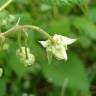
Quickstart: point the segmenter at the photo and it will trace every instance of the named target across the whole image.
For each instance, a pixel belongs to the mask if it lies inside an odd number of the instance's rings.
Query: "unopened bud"
[[[1,67],[0,69],[0,79],[2,77],[3,73],[3,69]]]
[[[35,63],[35,57],[31,52],[30,54],[30,50],[31,49],[27,48],[27,52],[28,58],[26,58],[26,56],[25,47],[21,47],[21,49],[18,49],[16,53],[22,63],[24,63],[24,65],[25,67],[30,66]]]

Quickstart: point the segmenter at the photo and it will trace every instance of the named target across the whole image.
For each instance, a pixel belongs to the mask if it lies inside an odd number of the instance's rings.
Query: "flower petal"
[[[61,41],[63,45],[68,45],[73,43],[78,39],[73,39],[63,36],[62,37],[62,41]]]
[[[53,36],[53,40],[54,40],[59,43],[61,43],[62,39],[61,41],[61,37],[63,36],[56,34]]]
[[[59,40],[61,37],[61,35],[55,34],[53,37],[54,40]]]
[[[68,59],[67,56],[66,50],[63,50],[63,53],[62,53],[65,61],[66,60]]]
[[[60,35],[56,34],[53,36],[53,39],[59,43],[63,44],[64,45],[68,45],[73,43],[78,39],[72,39],[65,36]]]
[[[52,48],[52,52],[55,57],[60,60],[65,59],[63,60],[67,60],[67,55],[65,47],[62,45],[56,45],[58,46],[53,46]]]
[[[49,42],[45,41],[39,41],[40,44],[45,48],[46,48],[48,44],[47,43]]]

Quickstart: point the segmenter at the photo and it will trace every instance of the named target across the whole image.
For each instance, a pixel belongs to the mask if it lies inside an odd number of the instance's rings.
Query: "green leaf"
[[[0,96],[4,96],[4,95],[6,91],[6,85],[4,81],[4,80],[1,79],[0,82]]]
[[[70,28],[70,20],[66,17],[64,17],[56,21],[54,20],[51,21],[48,29],[48,33],[49,31],[51,35],[56,34],[68,35],[71,31]]]
[[[8,61],[9,65],[14,72],[20,77],[21,77],[25,75],[27,70],[26,71],[26,67],[24,67],[24,64],[20,63],[19,58],[17,60],[16,56],[12,55],[12,56],[9,61],[9,63]],[[13,64],[13,62],[14,62],[14,63]]]
[[[96,28],[93,22],[83,17],[78,17],[73,20],[73,25],[74,23],[75,27],[79,29],[81,34],[84,36],[86,36],[92,39],[92,40],[96,40]],[[79,23],[78,24],[78,22],[79,22]]]
[[[96,22],[96,7],[91,7],[89,10],[89,15],[90,19],[94,22]]]
[[[81,39],[77,42],[81,42],[80,43],[83,48],[87,48],[91,46],[92,42],[87,36],[80,35],[82,36],[78,37]],[[86,43],[85,44],[85,42],[86,42]]]
[[[0,6],[2,6],[6,1],[7,0],[0,0]]]
[[[52,82],[57,85],[62,86],[63,83],[66,78],[69,80],[68,88],[69,87],[73,89],[85,91],[88,90],[89,86],[89,83],[87,79],[86,72],[85,72],[83,64],[75,54],[71,53],[68,57],[69,57],[68,60],[67,62],[66,60],[66,62],[62,60],[63,61],[60,61],[54,60],[52,64],[50,64],[50,65],[46,63],[45,65],[45,62],[47,61],[43,61],[43,63],[41,65],[43,73],[47,79],[51,82]]]
[[[54,4],[58,6],[60,6],[71,5],[78,4],[76,3],[84,4],[88,2],[88,0],[42,0],[44,4],[45,3],[53,5]]]

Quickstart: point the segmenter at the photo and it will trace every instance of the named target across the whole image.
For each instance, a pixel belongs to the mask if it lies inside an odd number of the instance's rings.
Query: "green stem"
[[[25,45],[25,51],[26,59],[28,59],[28,54],[27,49],[28,39],[28,35],[26,31],[24,31],[25,35],[25,43],[24,41]]]
[[[22,51],[21,46],[21,32],[18,32],[17,37],[18,46],[20,49],[20,53]]]
[[[36,26],[32,25],[19,25],[17,26],[16,26],[0,34],[1,36],[4,35],[2,36],[7,36],[13,32],[16,32],[18,30],[22,30],[31,29],[35,32],[38,32],[44,35],[53,42],[55,41],[52,39],[52,38],[47,32],[40,28]]]
[[[68,79],[66,78],[63,83],[63,85],[61,91],[61,95],[59,96],[65,96],[65,92],[67,87],[68,87]]]
[[[8,0],[7,2],[0,7],[0,11],[1,11],[7,7],[13,0]]]

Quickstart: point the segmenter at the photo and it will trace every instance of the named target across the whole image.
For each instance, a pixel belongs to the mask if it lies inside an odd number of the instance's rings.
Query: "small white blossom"
[[[26,56],[25,47],[21,47],[21,49],[18,49],[16,52],[16,53],[19,58],[21,62],[23,62],[25,67],[30,66],[35,63],[35,56],[34,55],[30,53],[30,49],[28,48],[27,47],[27,52],[28,58],[26,58]]]
[[[28,96],[28,93],[23,93],[22,96]]]
[[[0,77],[2,77],[3,73],[3,69],[1,67],[0,69]]]
[[[72,39],[61,35],[55,34],[52,38],[54,42],[53,44],[51,40],[41,41],[39,41],[44,48],[46,48],[47,53],[48,52],[51,52],[57,59],[62,60],[62,59],[67,60],[67,55],[66,51],[67,49],[67,45],[69,45],[75,42],[76,40],[77,39]]]

